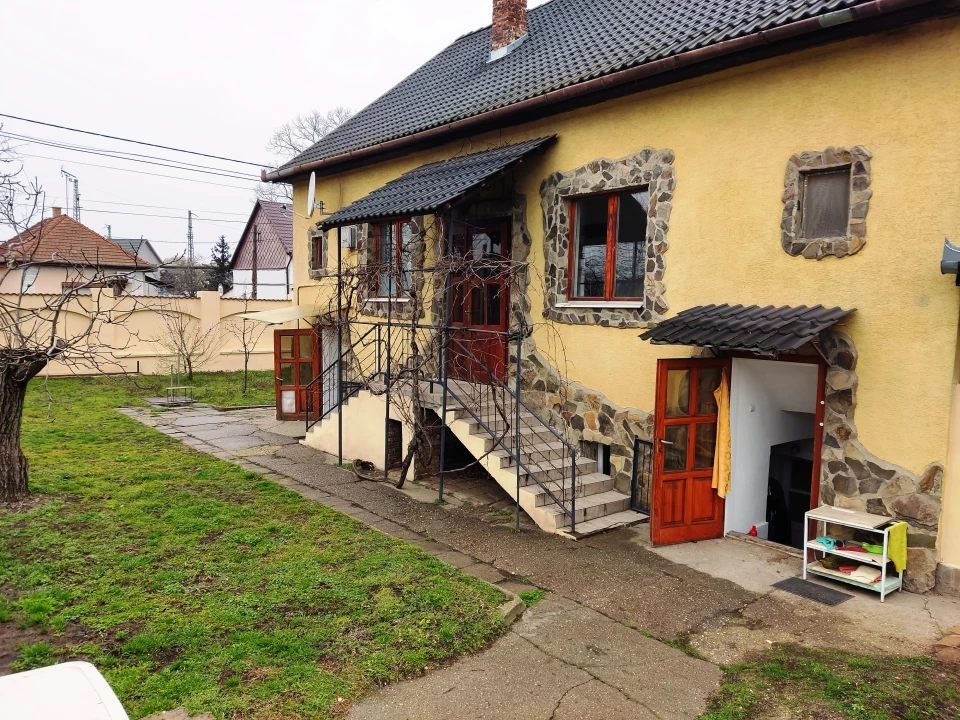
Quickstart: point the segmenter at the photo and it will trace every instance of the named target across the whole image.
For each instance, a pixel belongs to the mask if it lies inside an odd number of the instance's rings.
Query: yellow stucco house
[[[463,36],[320,142],[264,179],[294,185],[294,309],[302,330],[277,334],[278,394],[286,417],[308,417],[308,444],[388,466],[402,458],[418,427],[409,414],[413,401],[443,472],[454,452],[473,454],[542,527],[574,537],[649,517],[653,542],[679,542],[752,531],[771,542],[802,546],[805,512],[824,503],[908,522],[907,590],[960,592],[960,404],[957,393],[959,290],[953,265],[940,272],[945,236],[960,241],[960,93],[960,20],[955,3],[913,0],[769,0],[765,2],[554,0],[528,12],[524,0],[494,0],[494,25]],[[307,359],[321,355],[319,376]]]

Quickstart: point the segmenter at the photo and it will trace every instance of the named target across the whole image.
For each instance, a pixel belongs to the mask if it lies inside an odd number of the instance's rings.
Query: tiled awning
[[[772,355],[794,351],[843,318],[853,313],[857,309],[825,308],[821,305],[789,307],[728,305],[697,306],[683,311],[641,334],[639,338],[661,345],[683,345],[745,351],[766,355]]]
[[[556,136],[552,135],[520,143],[462,156],[422,166],[410,171],[327,217],[318,224],[322,230],[374,220],[406,217],[427,214],[450,205],[472,190],[519,162],[528,155],[552,142]]]

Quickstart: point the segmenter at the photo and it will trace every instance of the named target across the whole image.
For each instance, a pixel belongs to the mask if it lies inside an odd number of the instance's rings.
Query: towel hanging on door
[[[730,393],[727,372],[723,371],[719,387],[713,392],[717,405],[717,435],[713,470],[712,487],[716,489],[719,498],[725,498],[730,489],[731,461],[730,418],[729,405]]]

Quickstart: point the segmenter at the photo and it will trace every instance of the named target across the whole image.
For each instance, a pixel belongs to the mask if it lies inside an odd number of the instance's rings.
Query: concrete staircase
[[[571,460],[569,448],[535,415],[522,407],[519,422],[521,466],[518,471],[513,453],[515,409],[510,398],[495,403],[490,392],[471,393],[471,383],[452,381],[445,424],[505,491],[516,501],[519,477],[519,505],[543,530],[571,537],[580,537],[647,519],[647,515],[630,510],[630,496],[615,490],[610,476],[597,471],[597,461],[581,457]],[[441,397],[438,387],[428,400],[440,415]],[[575,496],[575,531],[571,531],[571,518],[568,511]],[[575,487],[571,483],[573,462],[577,467]]]
[[[630,497],[614,489],[613,478],[597,471],[597,461],[582,457],[571,460],[569,448],[536,415],[522,408],[520,414],[521,467],[518,472],[514,455],[514,408],[510,399],[495,401],[489,387],[451,380],[445,421],[448,428],[506,492],[516,501],[519,477],[519,505],[542,530],[569,537],[580,537],[645,520],[647,515],[630,510]],[[339,411],[344,413],[344,456],[349,458],[362,457],[382,468],[384,440],[382,419],[385,411],[384,396],[362,389],[308,432],[303,444],[328,452],[335,452]],[[421,396],[424,405],[442,415],[442,388],[436,382],[431,389],[426,383]],[[575,530],[571,529],[570,506],[575,496]],[[575,487],[571,481],[573,462],[577,467]]]

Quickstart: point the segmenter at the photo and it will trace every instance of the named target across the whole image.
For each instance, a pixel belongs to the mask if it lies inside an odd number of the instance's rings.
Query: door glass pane
[[[695,446],[694,469],[706,469],[713,468],[716,443],[717,427],[717,423],[709,423],[707,424],[697,424],[695,434]]]
[[[304,386],[309,384],[314,378],[314,366],[312,362],[303,362],[298,363],[299,367],[299,385]]]
[[[687,469],[688,429],[688,424],[667,426],[665,429],[663,446],[664,453],[664,471],[681,471]]]
[[[499,326],[501,323],[501,286],[498,284],[491,284],[486,287],[487,303],[487,324]]]
[[[804,177],[802,219],[802,237],[809,238],[844,237],[847,232],[851,167],[837,169],[805,173]]]
[[[281,385],[286,386],[291,386],[295,385],[294,372],[294,363],[281,363],[280,368]]]
[[[649,205],[649,193],[645,190],[634,193],[624,193],[619,196],[619,209],[617,231],[615,280],[614,296],[624,298],[639,298],[644,296],[644,284],[647,213]]]
[[[281,391],[281,412],[285,414],[296,414],[296,391],[291,390]]]
[[[476,286],[471,288],[471,315],[472,313],[471,325],[476,327],[484,325],[484,290],[482,286]]]
[[[298,336],[299,342],[299,348],[298,346],[299,353],[298,357],[302,359],[308,359],[313,357],[313,345],[314,339],[312,334],[302,334]]]
[[[722,368],[704,368],[699,371],[698,377],[697,409],[696,414],[703,415],[716,414],[718,409],[714,393],[721,383]]]
[[[290,335],[280,335],[280,358],[285,359],[292,359],[294,356],[294,336]]]
[[[608,196],[598,196],[577,200],[576,208],[575,297],[605,297],[606,252],[608,213]]]
[[[689,415],[690,370],[684,369],[682,370],[668,370],[667,375],[667,381],[665,411],[665,417],[679,417]]]

